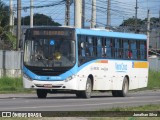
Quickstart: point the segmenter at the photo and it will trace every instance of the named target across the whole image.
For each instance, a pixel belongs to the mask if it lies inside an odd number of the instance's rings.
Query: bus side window
[[[145,44],[147,44],[143,41],[141,41],[140,44],[140,51],[141,57],[140,55],[141,59],[142,60],[146,59],[145,56]]]
[[[86,53],[85,48],[85,40],[86,42],[85,38],[87,37],[80,35],[78,37],[78,55],[81,57],[85,57]]]
[[[137,59],[139,60],[141,55],[140,52],[140,41],[136,41],[136,45],[137,53]]]
[[[95,37],[93,37],[93,52],[95,58],[97,55],[97,38]]]
[[[116,38],[114,39],[115,43],[115,50],[114,48],[115,54],[115,58],[119,58],[120,57],[119,52],[120,45],[119,42],[121,40]]]
[[[137,59],[136,44],[135,40],[132,40],[131,43],[132,56],[132,59]]]
[[[90,35],[87,39],[88,44],[88,48],[89,56],[93,56],[93,41],[91,36]]]
[[[111,51],[111,57],[114,58],[115,58],[115,38],[112,38],[110,43]]]
[[[78,55],[79,63],[78,64],[79,66],[85,62],[86,60],[85,56],[86,56],[85,44],[86,42],[85,43],[86,39],[85,40],[86,36],[78,35]]]
[[[102,41],[102,57],[106,57],[106,51],[107,53],[106,44],[106,38],[103,38]]]
[[[81,49],[81,56],[84,57],[85,57],[86,53],[85,48],[85,43],[83,42],[82,41],[80,45]]]
[[[145,51],[144,49],[145,55],[145,59],[147,59],[147,42],[145,41],[144,45],[145,43]]]
[[[118,58],[121,58],[119,59],[123,58],[123,40],[121,39],[120,38],[118,42],[119,42],[118,54]]]
[[[111,42],[110,38],[106,38],[106,56],[109,58],[111,58]]]
[[[77,36],[78,44],[78,56],[81,56],[82,55],[81,50],[81,38],[80,40],[81,36],[79,35]]]
[[[102,57],[102,42],[100,37],[98,37],[97,40],[97,57]]]
[[[128,40],[123,39],[125,40],[123,40],[123,44],[124,48],[123,46],[124,53],[123,57],[124,59],[128,59],[128,49],[129,45],[128,44]]]

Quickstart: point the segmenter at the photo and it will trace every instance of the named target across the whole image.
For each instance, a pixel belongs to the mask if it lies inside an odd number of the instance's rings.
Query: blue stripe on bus
[[[77,66],[76,64],[73,68],[62,74],[58,76],[44,76],[36,75],[36,74],[32,72],[24,66],[23,68],[23,72],[33,80],[49,81],[60,81],[64,80],[70,76],[71,76],[77,73],[76,65]]]
[[[114,32],[110,32],[105,30],[97,30],[83,29],[76,29],[76,33],[78,34],[87,35],[98,36],[107,37],[122,38],[127,39],[131,39],[146,40],[147,38],[147,36],[143,34],[139,34],[127,33]]]

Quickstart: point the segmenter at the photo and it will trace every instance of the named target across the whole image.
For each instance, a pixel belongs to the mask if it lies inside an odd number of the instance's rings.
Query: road
[[[45,99],[38,99],[36,95],[37,94],[0,94],[0,111],[93,111],[100,110],[108,108],[120,107],[133,106],[145,105],[150,104],[160,104],[160,90],[152,91],[150,91],[146,90],[148,91],[130,92],[128,96],[129,97],[112,97],[111,93],[95,93],[93,94],[91,99],[82,99],[78,98],[73,94],[48,94],[47,98]]]

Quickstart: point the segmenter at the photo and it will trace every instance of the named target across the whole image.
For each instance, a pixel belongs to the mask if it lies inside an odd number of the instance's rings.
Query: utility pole
[[[10,0],[10,21],[9,25],[12,26],[13,26],[13,4],[12,0]]]
[[[19,42],[21,38],[21,0],[17,0],[17,37],[16,46],[16,50],[20,49],[19,48]]]
[[[150,11],[148,9],[147,16],[147,51],[148,49],[147,54],[147,59],[148,57],[149,52],[148,54],[149,50],[150,36]]]
[[[91,22],[91,28],[95,28],[96,24],[96,0],[92,0],[92,9]]]
[[[82,0],[82,28],[86,27],[85,26],[85,0]]]
[[[108,0],[107,13],[107,24],[106,28],[109,29],[110,29],[111,21],[111,16],[110,12],[111,8],[111,2],[112,1]]]
[[[34,27],[33,26],[33,0],[30,0],[30,28]]]
[[[159,41],[158,44],[158,50],[160,50],[160,26],[159,26],[158,31],[159,31],[158,34]],[[159,12],[159,25],[160,25],[160,10]]]
[[[82,0],[75,0],[75,22],[74,20],[75,24],[76,29],[77,28],[81,28],[82,27],[81,23],[82,24],[81,20],[82,21],[81,17],[82,15]]]
[[[135,14],[135,34],[137,31],[137,16],[138,4],[137,0],[136,1]]]
[[[11,26],[10,31],[13,35],[13,33],[14,27],[13,29],[14,23],[14,17],[13,8],[13,4],[12,0],[10,0],[10,18],[9,25]]]
[[[66,4],[65,13],[65,24],[66,26],[70,26],[70,0],[66,0]]]

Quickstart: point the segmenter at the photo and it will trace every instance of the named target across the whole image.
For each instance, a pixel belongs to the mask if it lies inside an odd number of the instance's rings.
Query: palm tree
[[[0,49],[15,49],[16,45],[16,37],[13,35],[12,34],[10,31],[10,28],[14,26],[9,26],[9,16],[10,14],[9,7],[7,6],[0,0],[0,15],[1,13],[0,18]]]

